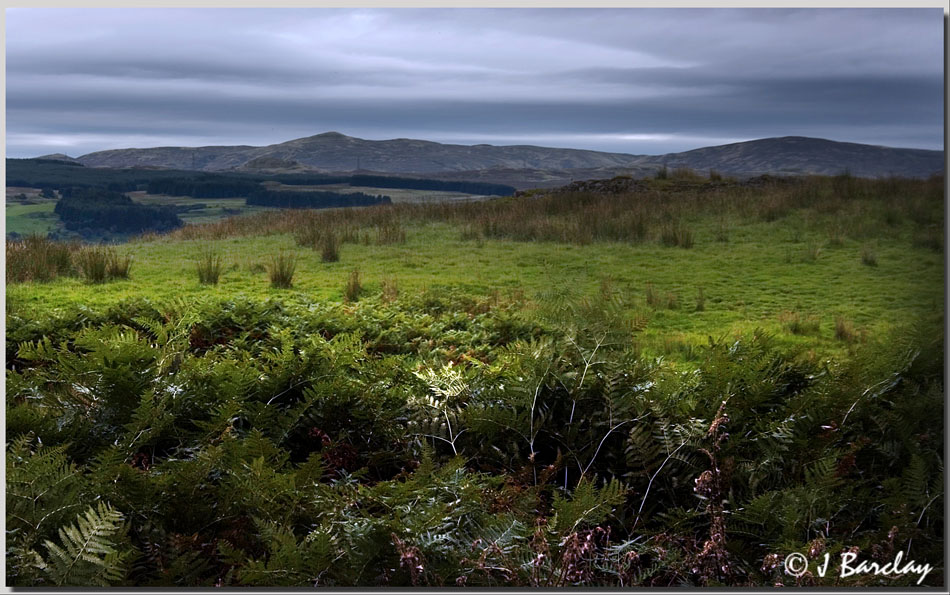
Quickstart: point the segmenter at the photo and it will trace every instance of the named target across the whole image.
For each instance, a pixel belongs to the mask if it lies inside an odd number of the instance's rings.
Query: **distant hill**
[[[747,175],[774,174],[813,174],[834,175],[846,171],[858,177],[881,177],[893,174],[906,177],[927,177],[934,173],[943,172],[945,164],[943,151],[886,147],[805,137],[789,136],[707,147],[684,152],[644,158],[640,163],[659,162],[671,168],[686,167],[701,172],[714,169],[722,173]]]
[[[909,177],[925,177],[944,170],[944,153],[940,151],[883,147],[803,137],[770,138],[654,156],[520,145],[503,146],[443,144],[424,140],[400,139],[377,141],[353,138],[334,131],[263,147],[243,146],[170,147],[100,151],[81,156],[76,161],[90,167],[155,167],[190,170],[217,171],[281,170],[294,171],[352,172],[358,169],[383,173],[452,176],[466,172],[478,179],[492,179],[495,173],[513,182],[522,177],[527,184],[531,178],[557,183],[588,176],[591,171],[645,175],[661,167],[687,167],[702,172],[713,169],[729,175],[790,174],[835,174],[847,171],[856,176],[875,177],[894,175]]]
[[[36,159],[48,160],[53,161],[62,161],[70,163],[74,163],[78,164],[80,162],[78,160],[62,153],[54,153],[36,157]]]
[[[320,171],[352,171],[358,169],[377,172],[422,174],[495,168],[530,168],[561,169],[626,166],[634,156],[573,149],[557,149],[529,146],[456,145],[409,139],[374,141],[350,137],[332,131],[323,134],[263,147],[165,147],[146,149],[121,149],[91,153],[78,158],[84,165],[99,167],[135,167],[153,165],[177,169],[196,169],[215,171],[252,167],[262,159],[266,162],[295,162]]]

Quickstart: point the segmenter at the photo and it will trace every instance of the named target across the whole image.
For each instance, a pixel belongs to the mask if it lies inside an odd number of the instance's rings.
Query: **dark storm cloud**
[[[341,10],[17,9],[7,13],[7,151],[11,157],[62,151],[74,155],[101,149],[134,146],[273,143],[330,130],[367,138],[418,137],[449,142],[568,146],[635,153],[658,153],[767,136],[806,135],[878,144],[940,148],[942,144],[943,60],[941,10],[552,10]]]

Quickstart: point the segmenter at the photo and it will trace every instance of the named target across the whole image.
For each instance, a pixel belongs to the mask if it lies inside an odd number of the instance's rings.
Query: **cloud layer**
[[[7,154],[16,157],[63,151],[73,156],[96,150],[137,146],[232,144],[266,145],[331,130],[370,139],[409,137],[456,143],[533,144],[652,154],[770,136],[803,135],[866,143],[939,149],[943,142],[943,14],[941,9],[708,9],[7,9]]]

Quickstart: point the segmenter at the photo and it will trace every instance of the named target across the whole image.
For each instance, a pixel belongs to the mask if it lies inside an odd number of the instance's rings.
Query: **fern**
[[[587,525],[595,525],[602,522],[613,510],[623,502],[626,496],[626,491],[623,485],[617,480],[613,480],[598,489],[591,480],[582,480],[574,490],[571,499],[567,499],[556,493],[553,504],[554,514],[554,519],[551,524],[554,529],[563,534],[576,531],[579,527]]]
[[[131,551],[119,551],[112,537],[117,535],[122,529],[123,514],[106,503],[100,502],[97,508],[90,507],[85,513],[78,516],[74,525],[68,525],[59,529],[60,545],[46,539],[44,543],[48,553],[45,569],[51,581],[58,586],[98,586],[103,587],[119,583],[125,576],[125,561]]]

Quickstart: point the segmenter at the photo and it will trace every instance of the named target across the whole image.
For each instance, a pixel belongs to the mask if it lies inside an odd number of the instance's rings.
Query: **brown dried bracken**
[[[728,438],[725,428],[730,420],[725,412],[726,401],[722,401],[706,435],[712,439],[711,449],[699,449],[710,458],[711,468],[703,472],[695,481],[694,491],[700,496],[707,499],[707,512],[711,519],[709,539],[704,542],[700,551],[691,560],[691,570],[705,583],[712,579],[721,580],[728,578],[733,572],[726,547],[725,511],[723,505],[723,476],[718,459],[721,443]]]
[[[418,586],[423,575],[424,571],[423,557],[420,551],[417,547],[409,545],[393,533],[391,536],[398,552],[400,557],[400,566],[408,570],[410,574],[410,579],[413,586]]]
[[[808,557],[812,559],[816,559],[822,554],[823,554],[826,548],[825,540],[822,536],[814,540],[809,544],[808,553]]]
[[[761,571],[766,574],[771,572],[780,566],[782,562],[781,557],[776,553],[770,553],[764,558],[763,563],[761,567]]]

